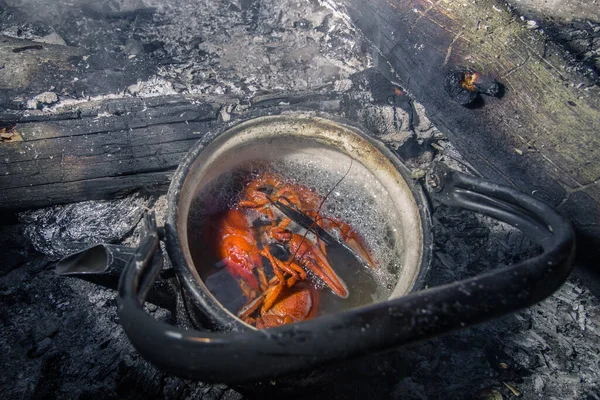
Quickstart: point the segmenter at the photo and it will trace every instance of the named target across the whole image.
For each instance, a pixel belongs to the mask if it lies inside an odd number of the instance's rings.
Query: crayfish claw
[[[345,240],[346,244],[364,261],[372,268],[376,268],[376,265],[373,260],[371,256],[366,248],[358,237],[350,237]]]
[[[351,226],[344,222],[332,218],[328,218],[326,224],[325,224],[328,228],[337,230],[345,244],[362,260],[372,268],[376,268],[376,265],[371,256],[370,252],[362,239],[356,231]]]
[[[291,247],[295,248],[299,259],[299,264],[306,268],[329,287],[336,295],[342,298],[348,298],[349,292],[345,283],[329,263],[324,255],[318,246],[307,241],[300,235],[294,234],[293,238],[291,242]]]

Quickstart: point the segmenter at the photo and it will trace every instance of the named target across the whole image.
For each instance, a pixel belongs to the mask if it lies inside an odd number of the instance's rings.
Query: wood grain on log
[[[508,11],[503,3],[490,0],[469,1],[465,0],[346,0],[352,21],[362,32],[374,50],[377,65],[389,78],[399,81],[425,108],[430,117],[464,156],[487,178],[514,186],[547,200],[561,208],[581,227],[600,239],[600,91],[589,71],[576,67],[562,50],[548,41],[540,32],[527,29],[526,24]],[[505,93],[501,98],[485,97],[482,106],[468,108],[453,102],[444,89],[444,82],[449,69],[464,65],[496,78],[504,87]]]
[[[118,99],[99,102],[86,102],[77,107],[77,112],[53,113],[50,121],[44,121],[44,112],[34,112],[22,118],[15,128],[24,140],[18,142],[2,143],[0,153],[5,162],[0,164],[0,207],[17,208],[37,207],[68,202],[111,197],[121,192],[157,185],[166,185],[169,181],[169,176],[189,149],[218,119],[218,112],[224,104],[234,104],[232,99],[201,99],[180,96],[143,99],[133,98]]]
[[[306,93],[265,95],[254,98],[251,107],[247,105],[238,107],[239,99],[225,96],[175,95],[144,98],[127,97],[84,102],[49,111],[12,112],[0,114],[0,122],[10,127],[20,140],[0,142],[0,209],[25,209],[86,200],[113,198],[124,193],[142,189],[163,189],[170,183],[170,177],[192,145],[206,133],[248,118],[284,111],[278,104],[283,103],[301,109],[339,112],[342,106],[339,93]]]

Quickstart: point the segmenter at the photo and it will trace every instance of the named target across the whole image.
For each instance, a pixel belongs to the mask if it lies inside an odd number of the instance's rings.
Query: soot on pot
[[[384,188],[373,185],[366,186],[349,173],[326,170],[318,160],[305,159],[295,162],[284,160],[247,162],[220,176],[205,186],[194,202],[191,221],[195,231],[190,240],[190,247],[195,266],[208,289],[224,308],[259,328],[297,321],[371,303],[387,300],[393,291],[400,268],[397,255],[402,244],[394,229],[388,225],[386,214],[378,207],[387,193]],[[247,200],[249,185],[267,175],[278,176],[280,184],[303,188],[309,195],[317,198],[319,206],[311,209],[323,223],[335,228],[337,220],[345,223],[355,231],[372,259],[374,267],[359,265],[348,252],[338,247],[326,248],[326,258],[347,289],[347,297],[336,294],[330,285],[308,270],[305,280],[300,276],[295,283],[288,280],[293,275],[286,273],[285,278],[292,288],[283,288],[280,293],[274,293],[277,280],[269,255],[276,259],[275,263],[293,260],[303,264],[297,257],[305,253],[306,247],[300,249],[276,236],[269,227],[286,218],[271,203],[263,207],[246,207],[241,201]],[[292,222],[284,229],[295,235],[296,242],[320,251],[316,236]],[[289,193],[278,193],[271,184],[259,188],[258,198],[281,195],[291,197]],[[264,266],[264,278],[254,269],[251,274],[247,269],[231,268],[231,259],[241,265],[248,262],[256,267]],[[339,240],[343,240],[337,228],[327,230]],[[267,301],[271,303],[265,316],[261,309]],[[351,159],[347,158],[348,168],[352,168]],[[270,289],[264,290],[265,280]]]

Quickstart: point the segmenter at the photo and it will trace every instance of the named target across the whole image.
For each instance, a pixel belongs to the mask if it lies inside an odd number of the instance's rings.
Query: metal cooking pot
[[[124,268],[118,287],[118,310],[122,326],[135,348],[149,361],[168,372],[187,378],[231,384],[267,380],[333,362],[421,340],[490,319],[536,303],[552,293],[564,282],[572,268],[574,251],[574,234],[569,222],[545,203],[521,192],[460,173],[438,164],[427,176],[430,197],[449,206],[460,207],[487,215],[510,224],[523,231],[543,248],[542,254],[518,264],[502,268],[465,280],[442,286],[420,290],[431,260],[432,246],[432,226],[427,197],[422,187],[411,178],[410,171],[385,146],[346,122],[305,114],[291,113],[253,119],[221,132],[207,135],[192,148],[174,175],[168,194],[168,207],[165,228],[157,228],[153,215],[146,214],[141,242],[136,251],[106,245],[90,249],[105,257],[83,268],[90,251],[70,256],[59,263],[57,271],[65,275],[89,275],[108,274],[106,267],[117,259]],[[373,207],[381,212],[395,243],[395,262],[400,265],[389,299],[302,322],[260,331],[244,323],[223,307],[208,290],[199,272],[195,246],[198,217],[195,207],[198,197],[210,184],[235,167],[252,160],[269,160],[281,162],[304,160],[329,171],[344,170],[351,158],[353,165],[346,182],[370,194]],[[183,290],[187,308],[200,330],[186,330],[157,321],[142,310],[146,298],[151,295],[166,304],[165,295],[154,284],[162,271],[159,240],[164,240],[175,272]]]

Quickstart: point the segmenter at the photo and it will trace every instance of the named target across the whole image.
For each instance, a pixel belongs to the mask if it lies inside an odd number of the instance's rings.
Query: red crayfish
[[[313,318],[318,309],[319,293],[307,279],[307,272],[321,281],[338,296],[345,298],[349,295],[347,287],[328,262],[325,245],[317,238],[317,243],[289,229],[292,220],[286,217],[277,218],[272,203],[278,201],[285,202],[314,220],[315,224],[326,230],[337,230],[340,237],[370,265],[375,266],[370,253],[358,235],[347,223],[331,218],[323,218],[318,214],[325,199],[305,186],[288,182],[280,175],[264,171],[246,184],[241,198],[234,207],[213,217],[211,234],[217,255],[232,276],[238,280],[240,287],[249,302],[237,313],[242,320],[258,328],[266,328]],[[267,225],[260,229],[254,228],[248,218],[248,210],[254,210],[266,216]],[[288,249],[285,257],[280,254],[275,255],[272,250],[273,245],[284,246]],[[269,261],[274,275],[269,280],[263,264],[264,259]]]

